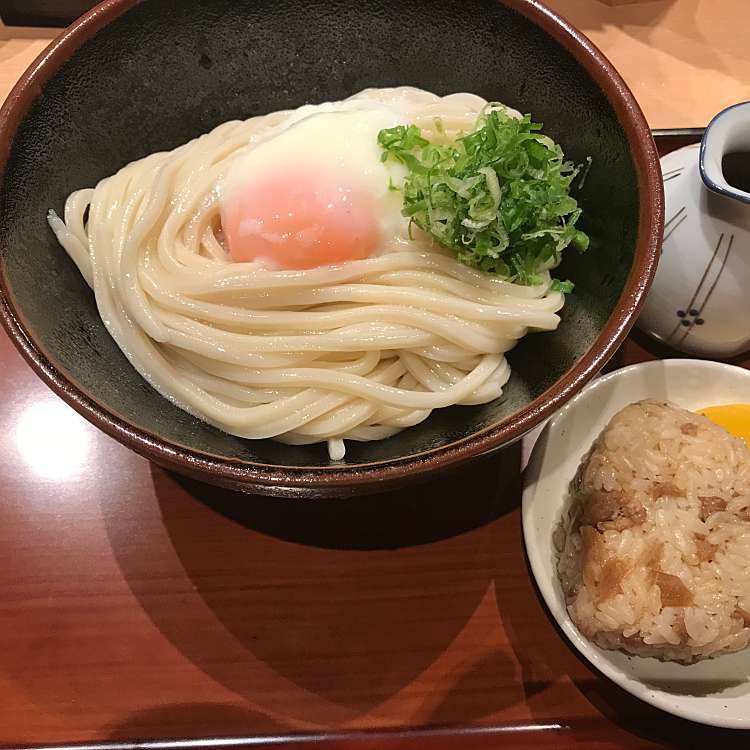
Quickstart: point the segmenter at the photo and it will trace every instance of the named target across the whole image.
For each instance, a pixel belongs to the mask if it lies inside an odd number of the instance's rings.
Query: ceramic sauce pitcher
[[[724,110],[713,119],[705,131],[701,144],[682,148],[665,156],[661,161],[665,190],[665,230],[661,256],[656,276],[638,323],[641,329],[676,349],[706,357],[730,357],[750,350],[750,101]]]

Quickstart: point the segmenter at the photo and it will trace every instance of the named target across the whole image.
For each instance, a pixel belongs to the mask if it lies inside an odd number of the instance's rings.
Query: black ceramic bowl
[[[506,445],[554,412],[603,366],[627,333],[651,280],[662,229],[662,191],[656,151],[644,118],[627,87],[601,53],[583,35],[533,0],[147,0],[107,0],[67,30],[27,71],[0,112],[0,314],[9,333],[36,372],[74,408],[111,435],[157,463],[215,484],[267,494],[343,495],[372,491],[451,467]],[[345,462],[329,463],[324,446],[290,447],[270,441],[246,441],[221,432],[177,409],[153,391],[127,362],[100,321],[92,293],[49,230],[44,218],[50,206],[60,212],[67,195],[76,188],[91,186],[126,163],[155,151],[170,149],[226,120],[345,97],[368,86],[414,85],[440,94],[467,90],[535,115],[575,162],[591,156],[594,162],[580,197],[592,248],[583,256],[569,252],[561,274],[577,282],[557,332],[527,336],[508,356],[514,372],[502,399],[483,406],[438,410],[425,422],[381,443],[349,443]]]

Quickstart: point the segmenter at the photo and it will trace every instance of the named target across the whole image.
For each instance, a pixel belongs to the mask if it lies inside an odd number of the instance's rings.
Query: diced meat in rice
[[[623,649],[631,653],[686,662],[742,649],[750,645],[750,450],[744,441],[734,437],[706,418],[665,402],[641,401],[618,412],[585,457],[572,484],[569,506],[554,537],[559,552],[558,571],[570,615],[583,634],[605,648]]]

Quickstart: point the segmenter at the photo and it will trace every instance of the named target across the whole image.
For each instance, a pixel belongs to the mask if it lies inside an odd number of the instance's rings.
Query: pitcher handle
[[[740,201],[750,204],[750,193],[735,187],[728,183],[723,173],[722,160],[726,154],[738,151],[750,151],[750,101],[728,107],[715,116],[705,129],[700,148],[699,166],[701,177],[706,187],[715,192]]]

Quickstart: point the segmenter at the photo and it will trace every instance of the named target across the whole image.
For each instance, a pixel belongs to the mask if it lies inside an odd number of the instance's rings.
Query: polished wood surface
[[[522,545],[519,514],[521,445],[446,478],[388,495],[337,501],[289,501],[240,495],[186,480],[158,469],[99,432],[52,394],[22,361],[5,335],[0,333],[0,529],[2,543],[0,583],[0,745],[222,737],[276,737],[280,747],[300,734],[326,748],[507,747],[561,748],[679,747],[688,736],[730,747],[747,746],[743,733],[698,728],[640,703],[597,674],[572,651],[549,618],[530,579]],[[609,367],[676,354],[634,333],[616,355]],[[750,368],[750,355],[735,360]]]
[[[748,16],[748,0],[635,0],[606,4],[599,0],[545,0],[546,4],[576,25],[607,55],[629,85],[653,128],[704,127],[716,112],[732,104],[750,99],[750,48],[746,23]]]
[[[339,501],[290,501],[243,496],[182,479],[147,463],[88,424],[40,383],[3,334],[0,338],[0,457],[0,634],[0,745],[228,736],[324,734],[323,747],[493,747],[497,745],[557,748],[573,744],[588,748],[649,747],[679,743],[685,732],[738,747],[747,740],[735,733],[696,728],[641,704],[601,677],[578,658],[552,624],[531,582],[522,547],[519,512],[519,446],[451,477],[388,495]],[[632,337],[615,359],[616,365],[656,356],[647,341]],[[451,727],[437,735],[334,736],[364,730],[424,730]]]
[[[331,750],[425,748],[642,748],[698,746],[747,747],[747,734],[700,727],[664,714],[625,694],[579,659],[550,620],[530,579],[520,537],[520,445],[447,478],[389,495],[336,501],[290,501],[243,496],[182,479],[147,463],[88,424],[43,386],[0,332],[0,746],[232,737],[280,748],[310,742]],[[609,366],[675,355],[634,333]],[[0,39],[0,78],[5,85],[8,69],[1,60],[19,59]],[[736,363],[750,368],[750,354]],[[38,42],[32,33],[20,42]]]

